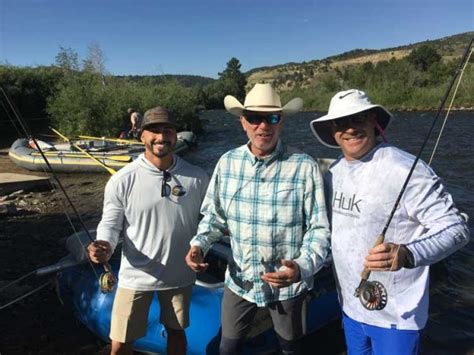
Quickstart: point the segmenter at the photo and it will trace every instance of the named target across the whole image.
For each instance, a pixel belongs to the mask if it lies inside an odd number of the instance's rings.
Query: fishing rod
[[[381,234],[377,238],[373,246],[373,248],[383,243],[385,239],[385,235],[388,229],[412,175],[424,149],[434,129],[435,125],[446,102],[457,78],[463,70],[463,67],[473,43],[474,39],[473,37],[466,48],[458,68],[455,72],[447,89],[440,103],[437,113],[414,161],[394,204],[390,214]],[[369,310],[381,310],[386,306],[388,298],[386,288],[378,281],[368,281],[371,271],[365,266],[361,274],[361,280],[353,295],[359,298],[363,307]]]
[[[27,135],[28,139],[32,140],[44,160],[49,172],[61,190],[71,208],[84,231],[91,242],[95,244],[95,242],[80,215],[61,182],[59,178],[52,168],[47,157],[46,156],[35,138],[29,129],[27,125],[7,93],[1,85],[0,89],[6,101],[25,134]],[[102,292],[107,293],[113,291],[116,283],[116,280],[109,262],[105,262],[103,265],[105,272],[100,275],[99,280],[99,285]]]

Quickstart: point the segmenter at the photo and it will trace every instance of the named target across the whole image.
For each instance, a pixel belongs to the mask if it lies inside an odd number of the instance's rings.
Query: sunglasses
[[[250,113],[248,112],[244,114],[246,121],[253,125],[259,125],[264,119],[268,124],[273,125],[278,124],[281,120],[282,116],[279,114],[273,113],[275,114],[260,114]]]
[[[351,125],[361,125],[367,122],[367,115],[352,115],[354,116],[350,116],[341,118],[334,120],[331,121],[334,128],[336,129],[340,129],[345,128]]]
[[[168,171],[164,170],[163,172],[163,176],[161,190],[161,197],[165,197],[169,196],[171,191],[171,186],[167,183],[171,181],[171,175]]]

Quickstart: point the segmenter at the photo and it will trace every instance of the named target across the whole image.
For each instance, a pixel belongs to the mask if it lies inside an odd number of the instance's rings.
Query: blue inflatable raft
[[[209,252],[208,261],[211,265],[208,272],[199,275],[198,280],[193,290],[190,312],[190,325],[186,330],[188,345],[188,354],[218,354],[218,347],[220,336],[220,326],[221,304],[223,292],[223,272],[230,253],[229,245],[222,243],[218,243]],[[101,266],[92,266],[88,263],[80,263],[71,254],[59,263],[51,267],[44,273],[61,270],[59,277],[60,293],[64,301],[72,307],[77,318],[90,330],[105,341],[109,341],[110,322],[112,306],[115,293],[102,293],[99,288],[98,277],[104,270]],[[340,317],[340,310],[335,289],[331,268],[324,268],[315,277],[315,288],[309,293],[305,309],[306,317],[306,333],[311,333],[328,324]],[[250,354],[266,353],[275,349],[277,342],[268,313],[263,308],[257,315],[247,341],[245,353]],[[148,331],[145,337],[137,340],[134,344],[134,349],[143,352],[166,353],[166,330],[159,321],[160,311],[156,296],[152,303],[148,318]],[[120,257],[113,257],[110,262],[115,274],[118,274]]]

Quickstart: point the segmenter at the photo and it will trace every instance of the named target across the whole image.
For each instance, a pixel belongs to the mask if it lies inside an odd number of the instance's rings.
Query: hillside
[[[245,73],[247,77],[247,89],[251,88],[256,82],[270,82],[281,91],[288,91],[298,88],[309,88],[316,85],[320,81],[332,73],[339,73],[346,68],[363,65],[370,62],[374,65],[383,61],[399,60],[408,56],[412,50],[426,44],[428,44],[438,52],[442,57],[443,63],[461,56],[469,40],[474,36],[474,32],[467,32],[434,40],[429,40],[417,43],[405,45],[397,47],[378,50],[370,49],[356,49],[334,56],[323,59],[300,63],[289,63],[268,67],[255,68]]]

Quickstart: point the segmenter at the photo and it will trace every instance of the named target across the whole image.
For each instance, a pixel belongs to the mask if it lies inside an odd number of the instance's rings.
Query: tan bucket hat
[[[266,83],[264,84],[257,83],[247,94],[243,105],[234,97],[228,94],[224,99],[224,105],[227,111],[236,116],[241,116],[244,111],[265,112],[280,112],[284,116],[288,116],[301,111],[303,104],[303,100],[300,98],[295,98],[289,101],[286,105],[282,107],[280,97],[271,84]]]
[[[333,96],[330,102],[328,113],[323,116],[311,121],[310,126],[314,134],[323,145],[333,148],[339,148],[333,136],[332,127],[330,121],[364,112],[370,110],[372,110],[376,112],[377,121],[381,129],[385,130],[391,121],[392,115],[387,109],[380,105],[372,104],[365,92],[357,89],[349,89],[351,90],[342,91]],[[375,134],[378,134],[377,129]]]

